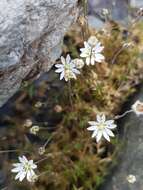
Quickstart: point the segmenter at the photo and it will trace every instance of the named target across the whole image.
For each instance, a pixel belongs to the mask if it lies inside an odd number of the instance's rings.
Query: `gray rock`
[[[137,8],[143,7],[143,1],[141,0],[130,0],[131,6]]]
[[[114,171],[108,179],[107,182],[104,187],[100,188],[103,190],[143,190],[143,116],[137,116],[133,113],[129,114],[131,115],[126,116],[126,118],[122,121],[121,126],[124,130],[124,135],[122,140],[120,141],[124,142],[124,146],[122,148],[121,158],[118,160],[118,164]],[[143,86],[140,92],[134,99],[131,103],[132,104],[138,99],[142,101],[143,101]],[[126,178],[130,174],[134,175],[136,178],[136,182],[132,184],[128,182]]]
[[[95,28],[98,29],[102,29],[100,28],[104,27],[104,22],[102,22],[103,17],[102,14],[102,10],[104,9],[108,9],[109,13],[110,13],[110,17],[114,20],[123,23],[121,24],[126,24],[128,21],[130,17],[129,16],[129,10],[128,12],[129,4],[129,0],[90,0],[88,1],[89,13],[90,17],[89,18],[89,24]],[[102,19],[99,19],[100,18]]]
[[[17,91],[21,84],[22,80],[25,80],[25,77],[29,75],[32,79],[36,77],[49,70],[55,61],[60,55],[61,51],[61,46],[62,40],[64,35],[67,30],[76,19],[78,14],[77,0],[1,0],[0,3],[0,107]]]

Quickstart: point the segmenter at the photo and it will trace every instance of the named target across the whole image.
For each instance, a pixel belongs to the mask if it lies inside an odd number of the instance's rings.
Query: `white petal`
[[[61,81],[64,77],[64,70],[60,75],[60,79]]]
[[[117,125],[115,124],[111,124],[106,126],[108,127],[106,128],[113,129],[117,127]]]
[[[58,68],[63,67],[63,64],[56,64],[55,67]]]
[[[19,179],[19,181],[21,181],[25,178],[26,174],[26,172],[22,172],[24,171],[20,172],[16,175],[15,180]]]
[[[94,57],[91,57],[91,65],[94,65],[95,64],[95,60]]]
[[[72,69],[72,71],[76,74],[81,74],[79,73],[81,72],[76,69]]]
[[[97,114],[96,118],[99,123],[102,123],[100,122],[104,123],[106,120],[106,118],[104,114],[99,114],[101,115]]]
[[[97,43],[93,50],[97,53],[99,53],[104,49],[103,45],[102,47],[100,42],[98,43]]]
[[[106,140],[110,142],[110,139],[107,133],[105,132],[107,131],[103,131],[103,135]]]
[[[83,51],[80,55],[80,57],[84,57],[83,58],[88,56],[88,55],[87,51]]]
[[[21,172],[19,179],[19,181],[21,181],[25,178],[26,174],[25,172]]]
[[[80,48],[80,50],[82,53],[85,49],[86,48]]]
[[[100,115],[98,113],[96,117],[97,122],[99,122],[99,124],[102,120]]]
[[[85,49],[90,49],[91,48],[89,44],[85,41],[84,43]]]
[[[24,162],[28,162],[27,158],[24,156],[20,157],[18,157],[19,161],[24,164],[26,163]]]
[[[15,167],[19,167],[23,164],[19,163],[18,163],[11,164]]]
[[[63,68],[60,68],[54,71],[57,73],[61,73],[63,70]]]
[[[105,59],[103,55],[101,54],[95,54],[95,61],[97,62],[101,62]]]
[[[95,126],[91,126],[87,128],[87,130],[92,131],[97,130],[97,127]]]
[[[103,134],[102,135],[102,131],[99,131],[97,134],[96,138],[97,144],[99,142]]]
[[[103,121],[105,124],[106,118],[106,117],[103,113],[101,116],[102,123]]]
[[[66,61],[67,64],[69,64],[71,60],[71,58],[69,54],[67,54]]]
[[[11,172],[16,173],[22,170],[24,168],[20,167],[22,168],[19,167],[15,167],[17,168],[13,168],[11,171]]]
[[[90,57],[87,57],[86,60],[86,64],[89,65],[90,65]]]
[[[31,170],[27,172],[27,181],[31,182],[31,180],[33,176],[34,174],[35,176],[35,172],[32,170]]]
[[[18,173],[15,177],[15,180],[17,180],[20,176],[22,174]]]
[[[36,163],[35,165],[34,163],[32,166],[32,169],[36,169],[37,167]]]
[[[33,160],[30,160],[29,163],[32,169],[36,169],[37,167],[37,165],[33,163]]]
[[[94,131],[91,137],[93,138],[97,136],[98,130],[94,130]]]
[[[113,137],[115,136],[111,130],[107,128],[105,128],[106,133],[110,136]]]
[[[23,154],[22,158],[24,162],[24,163],[29,161],[27,159]]]
[[[64,66],[65,64],[65,59],[62,55],[61,57],[61,61]]]
[[[110,125],[114,123],[114,120],[108,120],[104,123],[107,125]]]
[[[98,122],[92,121],[90,121],[87,123],[93,126],[96,125],[94,126],[98,125]]]

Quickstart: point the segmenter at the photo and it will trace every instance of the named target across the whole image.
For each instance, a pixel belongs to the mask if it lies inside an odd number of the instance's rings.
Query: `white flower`
[[[67,81],[73,78],[76,79],[76,75],[81,73],[80,72],[80,71],[77,70],[76,66],[72,61],[69,54],[68,54],[66,58],[66,59],[62,56],[61,55],[61,60],[62,64],[56,64],[55,67],[59,69],[56,69],[55,71],[56,73],[60,73],[60,79],[61,81],[64,77],[65,81]]]
[[[20,163],[15,163],[13,164],[14,168],[10,171],[17,174],[15,178],[15,180],[19,179],[20,182],[26,177],[29,182],[32,182],[34,176],[35,179],[36,173],[35,175],[34,169],[38,168],[37,167],[37,165],[33,163],[33,160],[29,160],[29,162],[25,156],[21,156],[23,157],[19,157],[19,159]]]
[[[108,141],[110,141],[110,136],[113,137],[114,137],[114,135],[112,131],[110,130],[116,128],[117,126],[118,125],[114,124],[114,120],[107,120],[106,122],[106,118],[104,114],[102,115],[97,115],[97,121],[90,121],[88,122],[91,126],[87,128],[87,130],[94,131],[92,135],[92,139],[93,138],[95,137],[97,142],[99,142],[102,137],[102,136]]]
[[[86,58],[86,64],[88,65],[92,64],[90,65],[94,65],[96,61],[97,62],[102,62],[104,60],[104,56],[101,53],[104,48],[105,47],[101,46],[101,44],[97,39],[96,37],[92,36],[88,39],[87,43],[85,40],[84,45],[85,47],[80,49],[81,52],[80,57]]]
[[[36,135],[37,133],[38,131],[39,133],[39,128],[40,130],[39,126],[35,125],[36,126],[32,126],[30,129],[30,133]]]
[[[131,174],[126,177],[128,178],[126,178],[129,183],[133,183],[132,184],[136,182],[136,176],[135,176]]]
[[[104,8],[102,10],[102,14],[104,15],[108,15],[109,13],[108,9]]]
[[[80,69],[83,68],[84,64],[84,61],[81,59],[77,58],[71,61],[73,62],[71,63],[75,64],[76,68]]]
[[[132,105],[132,109],[135,113],[135,114],[139,116],[139,115],[143,115],[143,102],[142,102],[138,100]]]

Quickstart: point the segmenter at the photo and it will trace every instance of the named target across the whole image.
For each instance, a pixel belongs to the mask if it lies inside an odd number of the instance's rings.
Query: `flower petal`
[[[107,128],[105,128],[106,133],[110,136],[113,137],[115,136],[111,130]]]
[[[64,69],[62,68],[60,68],[54,71],[57,73],[61,73]]]
[[[64,77],[64,70],[60,75],[60,79],[61,81]]]
[[[98,122],[93,121],[89,121],[88,124],[93,125],[91,126],[98,125]]]
[[[66,62],[66,61],[64,57],[62,55],[61,57],[61,61],[64,66]]]
[[[71,58],[69,54],[67,54],[66,61],[67,64],[69,64],[71,60]]]
[[[91,57],[91,65],[94,65],[95,64],[95,60],[94,57]]]
[[[99,131],[96,136],[96,138],[97,144],[99,142],[103,134],[102,131]]]
[[[107,133],[105,132],[107,131],[103,131],[103,135],[106,140],[110,142],[110,139]]]
[[[87,130],[92,131],[97,130],[97,127],[95,126],[91,126],[87,128]]]
[[[90,57],[87,57],[86,60],[86,65],[90,65]]]
[[[110,125],[114,123],[114,120],[108,120],[104,123],[107,125]]]
[[[94,130],[94,131],[91,137],[93,138],[97,136],[98,132],[98,129]]]
[[[104,55],[97,53],[99,54],[95,54],[95,61],[100,63],[101,62],[106,58],[103,56]]]
[[[105,126],[110,129],[113,129],[117,127],[117,125],[115,124],[112,124]]]
[[[56,64],[55,67],[58,68],[63,67],[63,64]]]

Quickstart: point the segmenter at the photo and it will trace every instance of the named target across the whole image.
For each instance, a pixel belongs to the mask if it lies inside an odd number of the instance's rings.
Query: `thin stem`
[[[117,58],[122,51],[123,51],[124,47],[122,46],[113,56],[111,63],[114,64]]]
[[[20,150],[3,150],[1,151],[0,152],[1,153],[5,153],[14,152],[18,152]]]
[[[0,151],[0,153],[4,153],[17,152],[22,151],[17,149],[15,150],[4,150]],[[23,151],[28,153],[30,152],[28,151]]]
[[[50,142],[53,137],[53,135],[48,139],[47,140],[43,146],[45,148],[49,142]]]
[[[44,158],[39,160],[35,162],[35,164],[39,164],[39,163],[48,159],[48,157],[46,157]]]
[[[89,29],[87,16],[88,12],[88,1],[87,0],[83,0],[84,16],[85,24],[85,34],[87,39],[89,36]]]
[[[43,172],[39,175],[37,176],[39,177],[46,174],[47,173],[49,173],[49,170],[48,170],[44,172]]]
[[[133,112],[132,108],[131,110],[127,110],[127,111],[120,115],[115,116],[114,120],[115,118],[116,120],[121,118],[128,114],[129,113]]]
[[[68,87],[69,95],[69,99],[71,106],[72,109],[73,107],[72,96],[71,85],[71,81],[69,79],[68,83]]]

